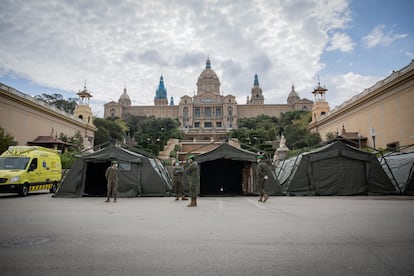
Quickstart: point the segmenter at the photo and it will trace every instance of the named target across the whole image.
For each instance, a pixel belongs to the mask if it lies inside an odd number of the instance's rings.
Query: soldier
[[[188,157],[187,162],[188,166],[186,169],[186,175],[188,180],[191,197],[191,201],[189,205],[186,206],[188,207],[195,207],[197,206],[197,202],[196,200],[199,193],[200,185],[200,180],[199,167],[197,163],[195,161],[195,157],[192,155]]]
[[[111,195],[115,196],[114,197],[114,202],[117,202],[116,197],[117,197],[118,181],[119,183],[118,175],[117,162],[112,160],[111,164],[112,165],[106,169],[105,175],[107,182],[107,200],[104,202],[109,202],[110,200]]]
[[[184,170],[183,166],[180,165],[180,161],[178,160],[176,160],[174,164],[173,171],[173,181],[176,195],[176,199],[174,200],[179,200],[180,195],[182,200],[187,200],[187,199],[184,194],[183,187],[183,180],[184,182],[183,176]]]
[[[265,203],[269,198],[269,196],[265,193],[264,186],[265,180],[268,179],[267,172],[268,174],[267,165],[263,161],[264,157],[263,155],[259,155],[257,158],[258,165],[257,166],[257,187],[260,193],[260,197],[258,201],[261,202]]]

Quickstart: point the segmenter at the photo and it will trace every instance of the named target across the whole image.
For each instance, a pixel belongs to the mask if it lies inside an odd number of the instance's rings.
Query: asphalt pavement
[[[104,203],[105,198],[54,198],[49,194],[33,194],[26,197],[0,195],[0,275],[228,275],[414,275],[414,197],[272,197],[264,204],[257,201],[258,197],[202,197],[197,200],[198,207],[187,208],[188,201],[176,201],[171,197],[120,198],[117,203]]]

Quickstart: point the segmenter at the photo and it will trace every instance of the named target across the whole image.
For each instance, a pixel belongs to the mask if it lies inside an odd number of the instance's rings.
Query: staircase
[[[179,144],[179,140],[177,139],[169,139],[166,145],[164,146],[164,150],[162,151],[160,151],[158,158],[162,160],[166,160],[170,159],[170,152],[174,150],[175,145]]]

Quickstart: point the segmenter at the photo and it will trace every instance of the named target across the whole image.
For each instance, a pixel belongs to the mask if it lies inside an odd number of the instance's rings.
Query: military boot
[[[195,200],[192,196],[190,204],[186,206],[189,207],[195,207],[196,205],[195,204]]]

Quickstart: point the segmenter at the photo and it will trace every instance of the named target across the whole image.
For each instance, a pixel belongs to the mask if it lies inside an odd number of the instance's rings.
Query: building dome
[[[206,67],[202,72],[199,77],[197,83],[197,95],[201,95],[206,93],[210,93],[220,95],[220,82],[215,72],[211,68],[210,60],[208,58],[206,62]]]
[[[123,94],[120,97],[118,101],[118,105],[119,103],[122,107],[126,107],[131,106],[131,101],[129,96],[128,96],[126,87],[125,86]]]
[[[294,86],[295,85],[292,85],[292,89],[288,96],[287,101],[288,104],[293,104],[300,100],[299,94],[295,91]]]

